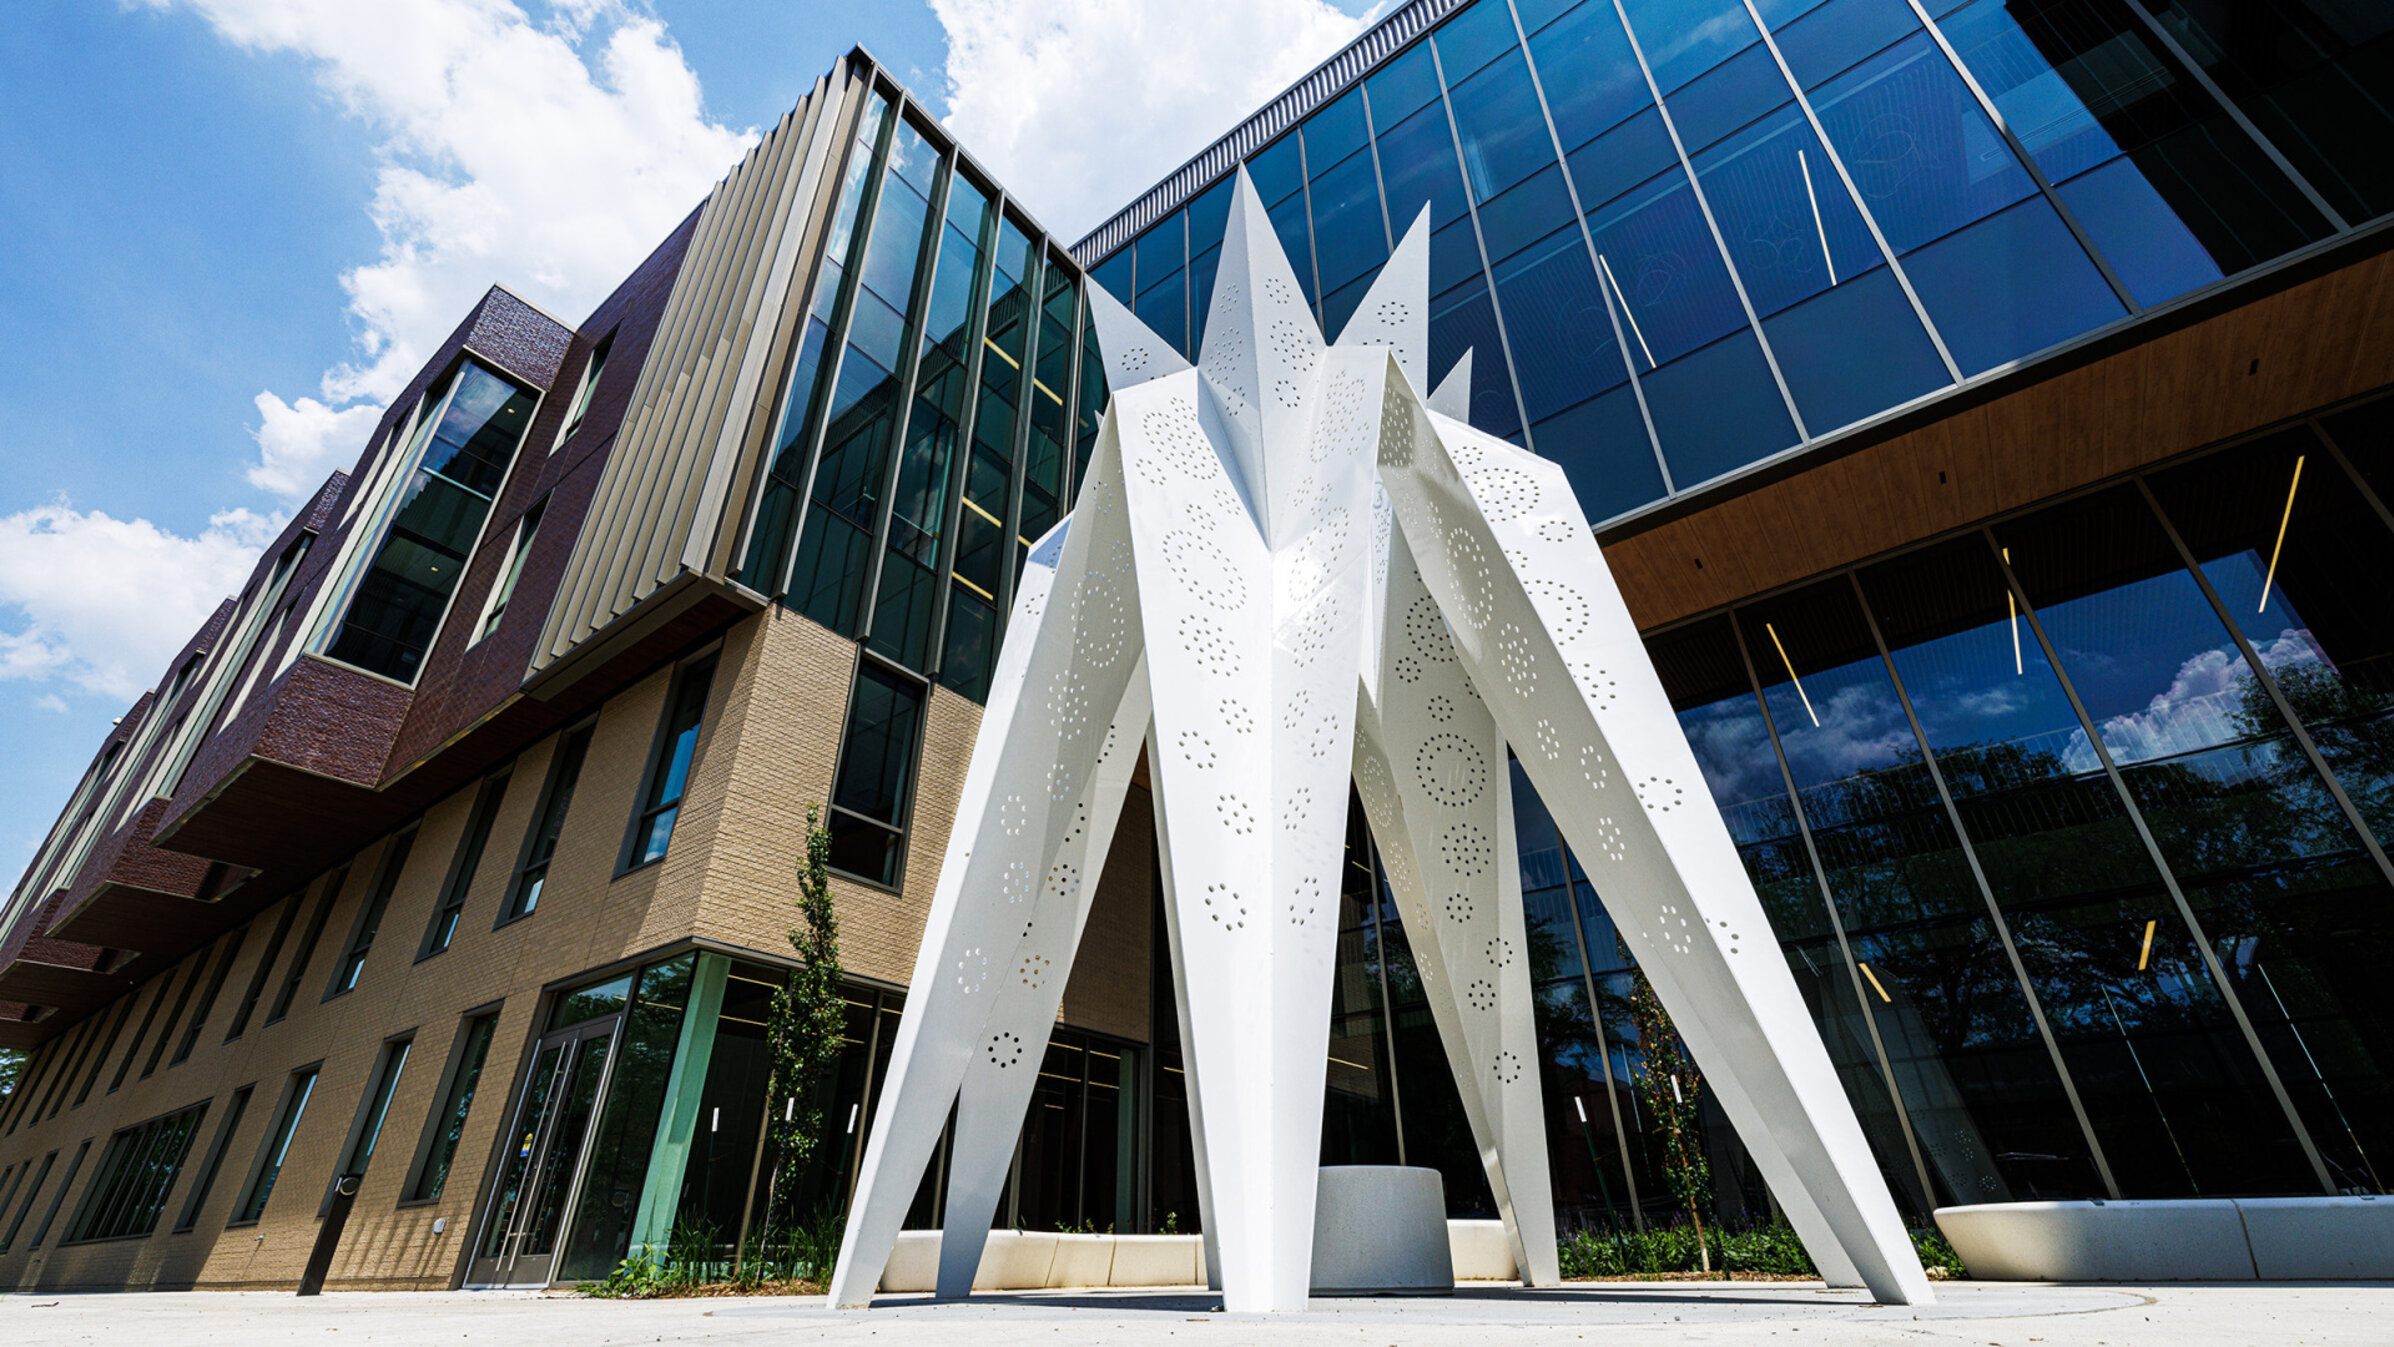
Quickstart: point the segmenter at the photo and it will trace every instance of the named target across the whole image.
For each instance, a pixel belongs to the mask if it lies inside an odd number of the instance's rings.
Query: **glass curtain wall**
[[[2369,128],[2394,129],[2394,18],[2314,0],[2190,4],[2146,0],[1476,0],[1246,159],[1246,167],[1326,331],[1336,336],[1398,236],[1429,209],[1432,370],[1474,349],[1472,423],[1562,463],[1594,519],[1619,515],[2321,241],[2394,207],[2394,175]],[[1201,342],[1228,201],[1225,179],[1096,262],[1092,273],[1159,333],[1193,356]]]
[[[984,696],[1015,578],[1030,543],[1058,522],[1069,503],[1077,448],[1083,462],[1105,397],[1077,267],[959,164],[957,153],[892,97],[876,90],[865,105],[849,148],[808,312],[789,365],[774,443],[744,554],[741,579],[898,664],[977,700]]]

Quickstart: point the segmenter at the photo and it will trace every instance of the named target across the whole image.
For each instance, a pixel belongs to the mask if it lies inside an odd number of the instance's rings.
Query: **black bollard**
[[[298,1296],[314,1296],[320,1294],[343,1230],[362,1182],[363,1173],[346,1173],[337,1178],[328,1210],[320,1225],[318,1235],[297,1290]]]

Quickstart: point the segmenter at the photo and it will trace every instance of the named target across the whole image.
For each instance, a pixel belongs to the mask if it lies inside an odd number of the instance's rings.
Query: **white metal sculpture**
[[[1558,467],[1464,424],[1469,355],[1426,400],[1428,218],[1417,219],[1335,344],[1327,345],[1242,171],[1196,369],[1099,289],[1090,289],[1112,397],[1073,517],[1033,549],[1020,586],[870,1136],[830,1295],[839,1306],[868,1304],[951,1109],[957,1112],[938,1285],[943,1297],[968,1293],[1135,760],[1144,746],[1153,793],[1209,1267],[1230,1310],[1301,1310],[1307,1302],[1347,789],[1359,788],[1488,1177],[1528,1283],[1559,1280],[1524,922],[1512,825],[1509,747],[1567,838],[1802,1240],[1828,1278],[1903,1304],[1931,1298],[1925,1275],[1576,498]]]

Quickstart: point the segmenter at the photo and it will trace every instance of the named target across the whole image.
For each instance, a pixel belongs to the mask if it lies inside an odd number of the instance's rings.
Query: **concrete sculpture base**
[[[1455,1271],[1446,1218],[1442,1175],[1435,1169],[1398,1166],[1325,1166],[1319,1170],[1312,1255],[1312,1291],[1319,1295],[1445,1294],[1453,1291]]]
[[[2358,1280],[2394,1279],[2394,1197],[2305,1197],[2092,1202],[2027,1202],[1940,1208],[1934,1218],[1974,1278],[2002,1280],[2148,1282],[2163,1281]]]

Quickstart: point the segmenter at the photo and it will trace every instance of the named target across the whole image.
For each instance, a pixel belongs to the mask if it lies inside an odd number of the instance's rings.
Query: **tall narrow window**
[[[366,1092],[361,1096],[341,1165],[334,1175],[362,1174],[369,1166],[399,1080],[412,1050],[412,1038],[402,1038],[386,1042]],[[328,1210],[334,1188],[328,1182],[323,1201]]]
[[[531,914],[538,906],[593,732],[587,726],[566,732],[559,742],[533,830],[528,834],[501,921],[510,921]]]
[[[165,1000],[172,992],[175,971],[171,969],[165,975],[153,980],[156,989],[134,1038],[130,1043],[112,1078],[108,1093],[113,1094],[124,1084],[133,1063],[140,1053],[142,1043],[147,1037]]]
[[[65,1243],[150,1235],[155,1228],[208,1109],[202,1102],[118,1131],[109,1140],[90,1186],[70,1223]]]
[[[304,902],[304,890],[286,903],[231,1021],[225,1041],[230,1043],[243,1035],[264,993]]]
[[[666,853],[684,795],[702,726],[702,718],[714,671],[712,659],[682,669],[652,761],[642,811],[634,819],[628,865],[637,866],[661,859]]]
[[[39,1165],[20,1205],[4,1236],[0,1236],[0,1253],[5,1253],[13,1244],[44,1184],[58,1153],[54,1150],[45,1155]]]
[[[488,610],[476,639],[485,637],[498,628],[515,591],[527,558],[536,538],[545,509],[545,501],[534,504],[519,518],[507,565],[495,591]]]
[[[258,1160],[237,1204],[231,1224],[237,1225],[253,1223],[260,1219],[284,1164],[294,1134],[303,1117],[318,1077],[318,1067],[307,1067],[293,1074],[286,1088],[282,1105],[262,1147]]]
[[[859,661],[831,804],[832,867],[882,885],[896,885],[902,868],[907,815],[916,763],[926,688],[907,676],[867,658]]]
[[[428,1119],[425,1138],[406,1191],[408,1201],[433,1201],[440,1197],[459,1146],[498,1018],[495,1012],[472,1017],[465,1023],[451,1057],[446,1084],[434,1113]]]
[[[120,1002],[117,1015],[99,1051],[92,1059],[89,1071],[74,1100],[74,1107],[79,1108],[89,1097],[118,1041],[123,1029],[130,1018],[137,997],[129,994]]]
[[[189,1006],[206,971],[208,952],[204,950],[189,961],[189,973],[140,1073],[141,1079],[147,1079],[157,1070],[171,1041],[175,1038],[176,1030]]]
[[[271,1025],[283,1019],[288,1012],[319,944],[330,914],[345,883],[349,867],[344,865],[331,873],[324,882],[311,917],[283,982],[270,1009],[266,1023]]]
[[[416,835],[416,828],[412,825],[393,836],[387,846],[341,962],[326,993],[326,1000],[344,994],[356,987]]]
[[[611,347],[614,333],[610,332],[592,351],[570,408],[560,440],[570,439],[584,422],[595,391],[601,381]]]
[[[90,1139],[86,1139],[78,1147],[35,1232],[30,1247],[38,1249],[45,1242],[55,1221],[64,1199],[72,1187],[91,1145]]]
[[[36,1106],[36,1115],[42,1118],[54,1117],[65,1098],[67,1084],[80,1068],[83,1058],[99,1035],[100,1025],[97,1017],[88,1017],[74,1032],[69,1042],[63,1068],[54,1073],[47,1091]]]
[[[244,1085],[234,1091],[227,1110],[212,1141],[195,1184],[173,1229],[177,1234],[194,1228],[212,1190],[231,1142],[244,1116],[253,1091],[253,1086]]]
[[[168,1065],[178,1065],[189,1058],[229,976],[230,971],[246,941],[248,927],[243,927],[235,931],[226,939],[205,987]]]
[[[442,899],[429,924],[419,959],[444,952],[452,943],[510,776],[511,769],[502,769],[484,780],[479,789],[442,892]]]
[[[325,650],[330,657],[383,676],[412,683],[438,630],[465,564],[510,467],[538,396],[535,392],[469,360],[452,375],[438,415],[428,415],[408,448],[415,460],[392,503],[385,534],[356,581],[345,614]]]

